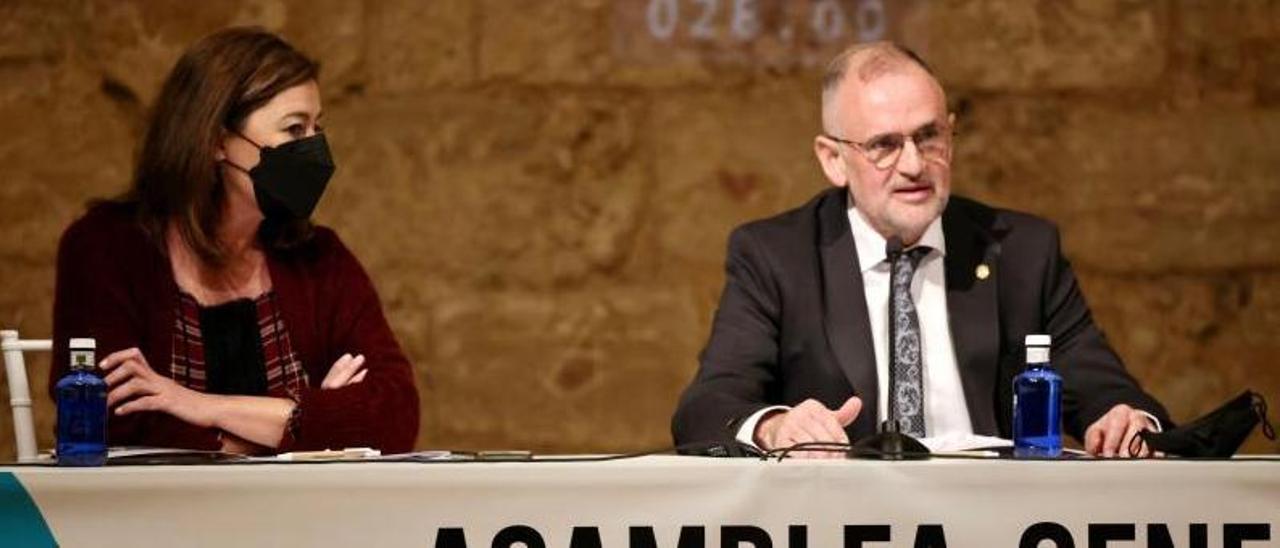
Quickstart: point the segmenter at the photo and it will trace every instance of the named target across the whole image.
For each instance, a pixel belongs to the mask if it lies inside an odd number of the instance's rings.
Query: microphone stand
[[[864,458],[886,460],[910,460],[927,459],[931,452],[920,441],[901,431],[902,422],[894,405],[888,405],[890,419],[881,422],[877,434],[863,439],[855,443],[847,454],[847,458]],[[897,262],[903,251],[904,247],[902,240],[895,235],[886,241],[886,254],[891,266],[891,280],[893,275],[893,267]],[[892,310],[893,304],[890,298],[890,316],[888,322],[890,354],[892,351],[895,332]],[[889,367],[892,373],[892,356]]]
[[[853,445],[847,456],[851,458],[863,458],[885,460],[919,460],[929,458],[930,451],[920,441],[909,435],[901,432],[899,422],[896,418],[881,422],[879,434],[864,438]]]

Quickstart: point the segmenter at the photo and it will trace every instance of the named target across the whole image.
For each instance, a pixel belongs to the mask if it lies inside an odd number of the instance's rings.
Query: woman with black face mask
[[[411,367],[390,330],[368,275],[335,233],[308,220],[335,169],[323,132],[317,64],[276,36],[260,29],[232,28],[208,36],[188,49],[168,76],[154,107],[130,191],[118,198],[99,202],[65,231],[59,247],[54,315],[55,358],[49,388],[65,373],[70,337],[97,338],[99,370],[108,384],[109,444],[178,447],[248,453],[368,446],[392,453],[411,450],[418,429],[419,405]]]

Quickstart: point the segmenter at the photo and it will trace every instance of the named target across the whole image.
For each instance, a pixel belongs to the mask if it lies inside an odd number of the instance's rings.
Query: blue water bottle
[[[106,434],[107,407],[106,402],[107,387],[105,382],[95,374],[95,340],[91,338],[72,338],[70,342],[70,372],[57,382],[55,389],[57,404],[57,434],[56,453],[58,466],[99,466],[105,463],[107,453]]]
[[[1037,334],[1025,336],[1027,369],[1015,377],[1013,384],[1013,421],[1014,455],[1021,458],[1051,458],[1059,456],[1062,450],[1061,419],[1062,393],[1062,378],[1050,365],[1051,335]]]

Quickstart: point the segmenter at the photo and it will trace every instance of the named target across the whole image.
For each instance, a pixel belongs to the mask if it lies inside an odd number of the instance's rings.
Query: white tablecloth
[[[888,534],[890,542],[867,542],[865,546],[912,546],[941,536],[950,547],[1018,546],[1041,536],[1068,535],[1075,546],[1086,547],[1111,537],[1110,546],[1158,546],[1166,535],[1176,547],[1195,546],[1202,535],[1209,546],[1232,546],[1231,538],[1246,538],[1242,546],[1278,546],[1275,541],[1247,540],[1273,536],[1280,521],[1280,462],[1098,461],[1037,462],[980,460],[787,462],[666,456],[588,463],[351,463],[111,467],[88,469],[1,467],[0,508],[8,521],[0,534],[0,546],[10,546],[38,515],[61,546],[462,546],[476,547],[538,545],[583,548],[590,546],[639,547],[652,537],[657,547],[695,546],[722,547],[722,536],[742,539],[741,547],[855,547],[852,538],[876,539]],[[29,495],[35,514],[21,511],[22,490]]]

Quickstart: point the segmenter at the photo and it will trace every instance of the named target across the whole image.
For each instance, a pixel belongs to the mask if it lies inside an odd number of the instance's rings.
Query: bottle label
[[[1027,347],[1027,363],[1045,363],[1049,362],[1050,349],[1047,347]]]
[[[92,351],[73,350],[70,355],[71,357],[71,367],[74,369],[93,369],[94,365],[94,352]]]

